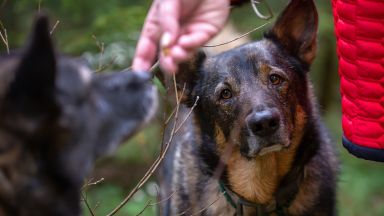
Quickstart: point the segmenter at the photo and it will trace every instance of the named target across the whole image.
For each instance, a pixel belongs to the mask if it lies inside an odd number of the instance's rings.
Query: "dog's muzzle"
[[[280,137],[278,133],[280,126],[280,115],[277,108],[267,108],[260,111],[253,112],[247,116],[246,121],[249,135],[247,137],[244,141],[241,147],[241,151],[242,155],[248,158],[252,158],[258,156],[262,156],[269,153],[282,150],[281,149],[285,146],[280,143]]]

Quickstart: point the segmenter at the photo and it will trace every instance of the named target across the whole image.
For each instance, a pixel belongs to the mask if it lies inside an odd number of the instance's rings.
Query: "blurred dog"
[[[78,60],[56,54],[51,41],[47,19],[41,15],[36,22],[28,45],[21,54],[1,55],[0,61],[0,215],[66,215],[80,215],[80,191],[84,178],[89,172],[96,158],[114,149],[119,143],[128,138],[141,126],[151,118],[155,112],[157,101],[156,92],[148,73],[135,73],[130,71],[93,75],[89,69]]]
[[[178,119],[185,119],[196,100],[197,105],[179,133],[175,136],[169,152],[159,172],[161,195],[161,210],[164,215],[328,215],[335,215],[335,197],[338,163],[333,145],[320,119],[308,76],[308,72],[316,53],[316,40],[318,21],[317,11],[313,0],[292,0],[282,13],[271,30],[267,32],[262,40],[253,42],[209,58],[203,53],[198,54],[191,62],[181,65],[177,80],[183,105]]]

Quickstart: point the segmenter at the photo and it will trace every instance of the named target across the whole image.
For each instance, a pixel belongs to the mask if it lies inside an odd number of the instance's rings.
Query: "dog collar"
[[[286,210],[289,205],[290,204],[282,206],[281,206],[276,203],[276,201],[272,203],[273,207],[271,207],[271,205],[266,206],[266,205],[256,203],[248,201],[242,198],[232,191],[226,187],[224,183],[220,180],[219,183],[220,192],[223,194],[226,199],[226,200],[236,211],[236,216],[240,216],[244,215],[244,207],[251,207],[255,208],[257,213],[256,215],[259,216],[265,216],[270,215],[274,213],[278,216],[285,216],[286,214]],[[235,200],[233,197],[231,196],[235,196]]]

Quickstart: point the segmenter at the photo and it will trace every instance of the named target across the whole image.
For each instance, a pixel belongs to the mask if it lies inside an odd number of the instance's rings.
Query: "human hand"
[[[178,63],[186,60],[195,50],[203,45],[216,35],[223,27],[227,19],[229,12],[229,0],[154,0],[146,19],[136,50],[135,56],[133,62],[133,70],[149,70],[157,55],[158,56],[161,68],[168,72],[172,73],[176,73]]]

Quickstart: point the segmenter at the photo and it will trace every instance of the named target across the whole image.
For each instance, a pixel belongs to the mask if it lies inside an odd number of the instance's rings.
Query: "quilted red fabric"
[[[369,160],[384,161],[384,0],[332,0],[334,17],[335,31],[337,39],[337,52],[339,60],[340,89],[342,98],[342,125],[344,133],[343,144],[352,154]]]

